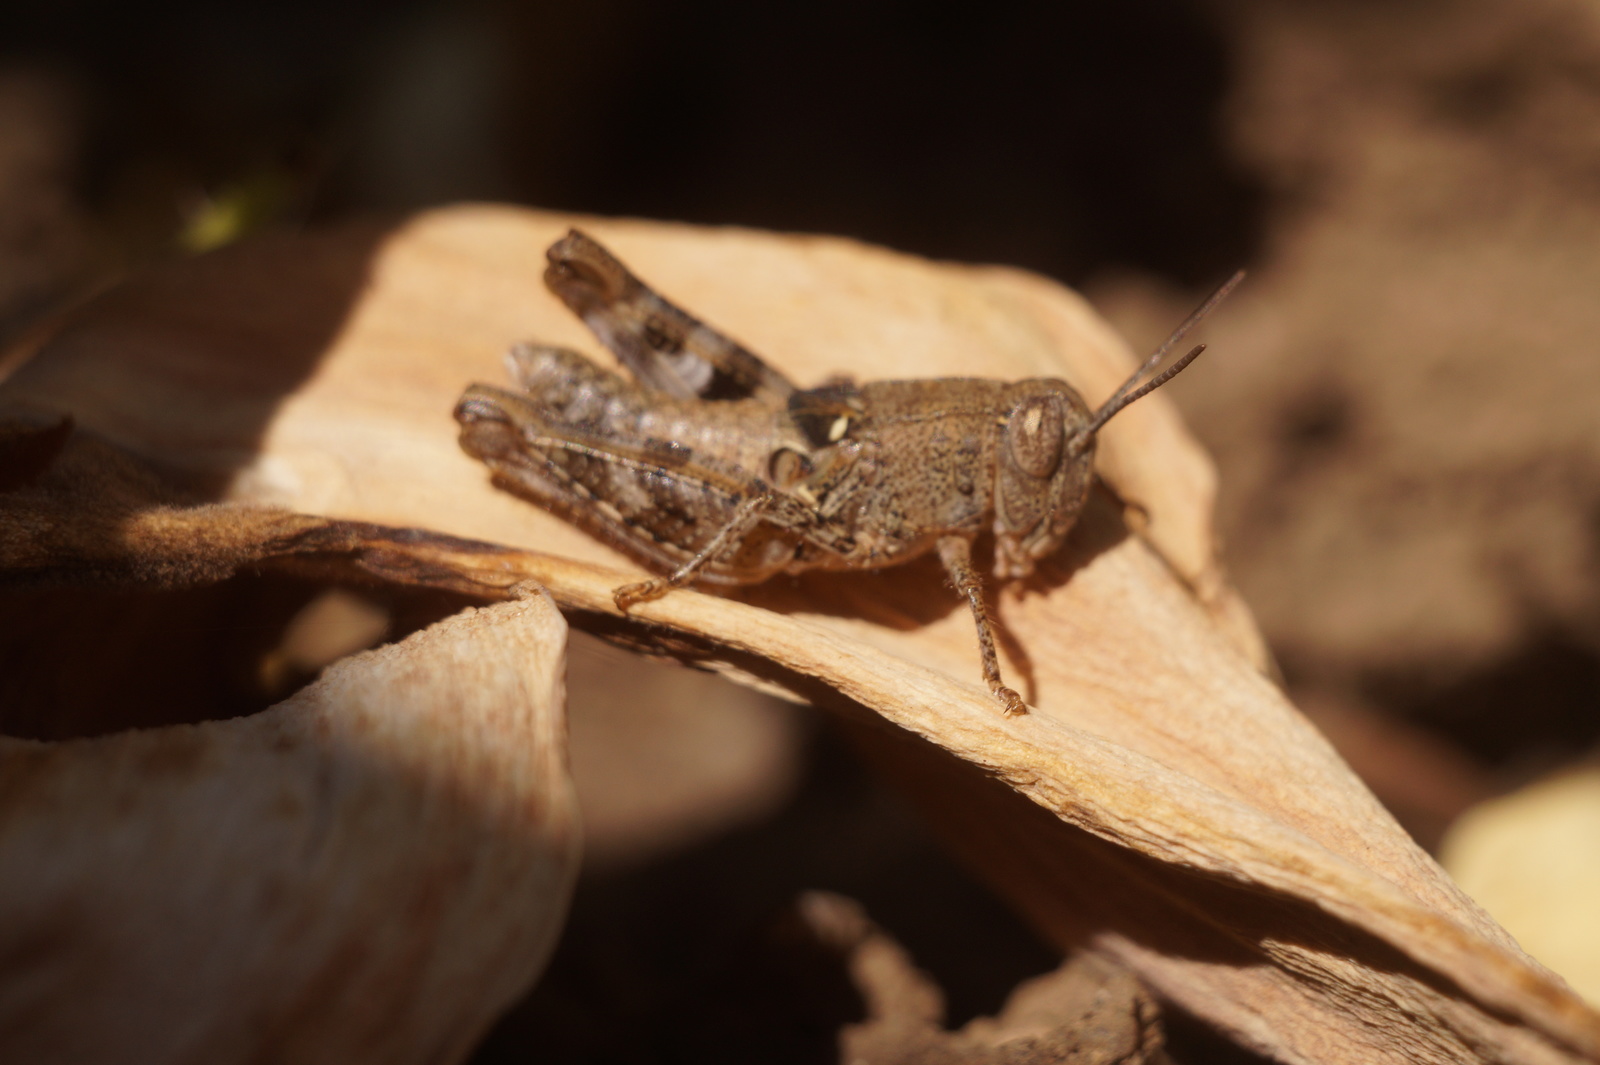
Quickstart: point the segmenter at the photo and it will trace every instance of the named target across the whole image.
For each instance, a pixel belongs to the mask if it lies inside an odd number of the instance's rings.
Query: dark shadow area
[[[104,294],[50,338],[39,354],[5,381],[26,395],[48,397],[58,390],[81,398],[80,407],[69,412],[87,430],[126,436],[128,419],[161,419],[135,438],[161,440],[179,423],[189,430],[188,440],[205,442],[180,456],[164,456],[164,473],[195,499],[216,498],[240,466],[251,461],[280,403],[314,372],[366,284],[370,262],[390,225],[377,221],[328,228],[314,234],[262,234],[246,249],[225,248],[205,256],[162,262]],[[104,358],[105,337],[113,336],[126,353],[121,359]]]
[[[1179,1009],[1169,1008],[1164,1011],[1163,1018],[1167,1052],[1174,1061],[1187,1065],[1271,1065],[1273,1059],[1252,1052],[1228,1040],[1202,1021]]]
[[[900,631],[913,631],[965,607],[964,601],[954,591],[936,554],[928,553],[896,566],[857,570],[812,571],[796,575],[781,574],[761,584],[735,588],[700,588],[783,614],[803,612],[845,617],[856,617]],[[974,552],[992,560],[992,549],[981,538]]]
[[[318,591],[303,584],[243,577],[212,586],[174,591],[80,589],[8,590],[0,595],[0,732],[22,739],[61,740],[139,728],[235,717],[259,711],[277,700],[260,667],[291,619]]]
[[[324,627],[323,639],[342,649],[340,626],[372,633],[349,651],[394,642],[470,604],[471,600],[445,593],[363,583],[340,590],[371,609],[371,620],[347,621],[349,611],[320,619],[305,613],[333,590],[325,578],[256,570],[215,584],[179,589],[61,587],[0,590],[0,735],[55,742],[125,730],[232,718],[262,711],[317,678],[316,659],[285,649],[285,633],[296,619]]]
[[[1208,10],[1192,0],[1136,0],[1127,4],[993,5],[949,12],[882,0],[775,9],[720,0],[666,9],[637,0],[568,6],[378,0],[343,5],[240,3],[221,8],[177,0],[131,9],[101,0],[64,5],[13,5],[0,18],[0,61],[40,63],[68,77],[85,125],[74,190],[123,245],[142,256],[158,251],[205,196],[231,196],[267,222],[300,222],[470,199],[496,199],[567,210],[850,235],[933,257],[1022,265],[1074,283],[1106,268],[1135,267],[1197,286],[1253,258],[1262,233],[1265,192],[1226,151],[1218,113],[1229,89],[1229,48]]]
[[[254,192],[250,209],[255,221],[296,225],[317,216],[331,176],[350,161],[352,131],[340,128],[375,47],[399,25],[434,6],[423,0],[367,0],[331,5],[302,0],[215,5],[193,0],[164,0],[136,9],[105,0],[85,0],[62,4],[8,4],[0,12],[0,64],[45,71],[65,84],[65,112],[76,124],[66,158],[71,186],[122,252],[141,260],[175,254],[174,232],[203,198],[232,188]]]
[[[831,1062],[837,1060],[837,1027],[863,1017],[863,1006],[840,961],[801,934],[793,914],[794,901],[804,891],[824,888],[856,899],[945,991],[949,1027],[998,1011],[1017,982],[1055,967],[1060,958],[944,853],[904,803],[867,776],[835,733],[823,730],[814,742],[804,783],[792,802],[775,817],[712,842],[636,868],[582,878],[560,949],[538,987],[500,1023],[473,1060],[480,1063],[524,1060],[530,1046],[551,1062]]]
[[[1129,505],[1118,498],[1097,475],[1079,518],[1061,549],[1039,561],[1033,575],[1017,583],[1023,594],[1045,594],[1071,581],[1075,575],[1102,554],[1113,549],[1131,534],[1124,512]]]
[[[1176,0],[1145,0],[1121,5],[987,6],[951,12],[890,2],[813,4],[801,9],[773,9],[722,1],[669,10],[636,3],[612,4],[553,29],[543,17],[527,14],[513,22],[512,35],[542,33],[552,69],[524,68],[518,93],[511,125],[532,133],[512,140],[511,168],[537,203],[574,209],[846,234],[940,258],[1015,263],[1073,281],[1111,265],[1137,265],[1196,285],[1226,272],[1253,254],[1263,198],[1219,144],[1217,110],[1228,85],[1227,48],[1201,6]],[[575,112],[556,117],[545,113],[557,85]]]

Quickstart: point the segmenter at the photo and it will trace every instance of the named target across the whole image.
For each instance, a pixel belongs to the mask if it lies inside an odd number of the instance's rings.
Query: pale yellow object
[[[1508,929],[1527,951],[1564,976],[1591,1003],[1600,1003],[1600,768],[1554,777],[1471,809],[1453,826],[1442,845],[1441,861],[1459,883]]]

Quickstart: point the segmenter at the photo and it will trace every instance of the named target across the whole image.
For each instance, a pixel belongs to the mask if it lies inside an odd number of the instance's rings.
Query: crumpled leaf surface
[[[977,1018],[955,1031],[944,1030],[944,999],[937,985],[914,965],[904,948],[869,918],[860,904],[842,896],[813,890],[798,899],[798,916],[805,929],[818,943],[842,956],[866,1006],[866,1018],[841,1032],[841,1060],[886,1065],[901,1062],[935,1065],[1029,1065],[1048,1062],[1064,1065],[1142,1065],[1165,1062],[1158,1008],[1134,975],[1089,954],[1079,954],[1056,970],[1020,983],[997,1016]]]
[[[1090,947],[1130,965],[1152,988],[1252,1047],[1287,1061],[1576,1061],[1600,1057],[1600,1018],[1531,960],[1419,850],[1267,679],[1259,638],[1218,570],[1208,528],[1213,474],[1161,396],[1140,402],[1104,433],[1100,467],[1110,491],[1097,497],[1069,546],[1032,581],[999,597],[1010,671],[1036,712],[1006,721],[980,687],[971,623],[932,565],[772,582],[731,598],[680,591],[618,618],[608,591],[629,577],[621,557],[524,502],[498,492],[456,446],[450,406],[469,380],[503,381],[498,359],[510,342],[533,337],[598,354],[598,347],[538,284],[543,250],[571,219],[486,206],[427,213],[388,234],[353,229],[259,242],[171,268],[123,287],[64,326],[4,388],[5,400],[70,411],[80,423],[226,499],[432,530],[527,551],[428,544],[428,563],[486,595],[507,594],[531,576],[544,584],[577,624],[846,711],[878,758],[1000,890],[1063,948]],[[583,219],[582,224],[666,295],[750,345],[803,384],[843,371],[862,377],[1061,374],[1096,402],[1113,390],[1133,359],[1070,292],[1016,271],[937,266],[838,241]],[[1189,373],[1225,373],[1225,352],[1215,351]]]
[[[560,681],[565,625],[549,600],[535,598],[464,613],[393,646],[336,664],[317,682],[276,707],[250,717],[55,743],[0,739],[0,910],[8,916],[0,940],[7,976],[0,1000],[0,1045],[13,1061],[234,1061],[264,1054],[283,1061],[454,1061],[470,1050],[490,1022],[532,983],[559,935],[576,869],[576,828],[560,758]]]
[[[209,626],[170,608],[152,614],[89,592],[140,594],[218,582],[240,570],[293,563],[347,569],[394,532],[258,507],[173,505],[160,479],[133,458],[57,420],[11,419],[0,430],[0,568],[7,576],[2,645],[9,651],[0,714],[8,730],[84,737],[51,742],[0,737],[0,1051],[4,1060],[33,1062],[454,1061],[467,1054],[497,1015],[529,988],[557,941],[578,867],[578,827],[566,766],[563,678],[567,625],[546,595],[462,612],[393,645],[334,663],[316,682],[260,713],[224,720],[230,710],[171,680],[156,689],[170,704],[150,711],[119,647],[150,622],[183,628],[174,654],[156,645],[152,670],[193,680]],[[17,589],[52,579],[89,585],[49,596]],[[131,729],[127,723],[189,716],[200,722]],[[259,616],[232,616],[223,626],[261,628]]]

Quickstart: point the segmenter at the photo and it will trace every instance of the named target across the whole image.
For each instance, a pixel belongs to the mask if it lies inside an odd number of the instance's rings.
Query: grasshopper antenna
[[[1113,416],[1128,405],[1169,381],[1198,357],[1207,345],[1199,344],[1141,387],[1136,387],[1141,379],[1160,364],[1177,344],[1229,295],[1245,276],[1245,271],[1239,269],[1191,313],[1155,351],[1096,412],[1088,424],[1075,435],[1074,442],[1078,448],[1084,446],[1077,441],[1088,441]]]

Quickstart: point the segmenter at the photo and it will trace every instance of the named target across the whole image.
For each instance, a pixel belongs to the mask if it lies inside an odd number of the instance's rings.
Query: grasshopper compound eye
[[[1005,434],[1008,454],[1019,470],[1035,478],[1046,479],[1052,476],[1060,464],[1064,445],[1063,433],[1064,419],[1059,400],[1052,396],[1042,396],[1022,403],[1009,420]]]

